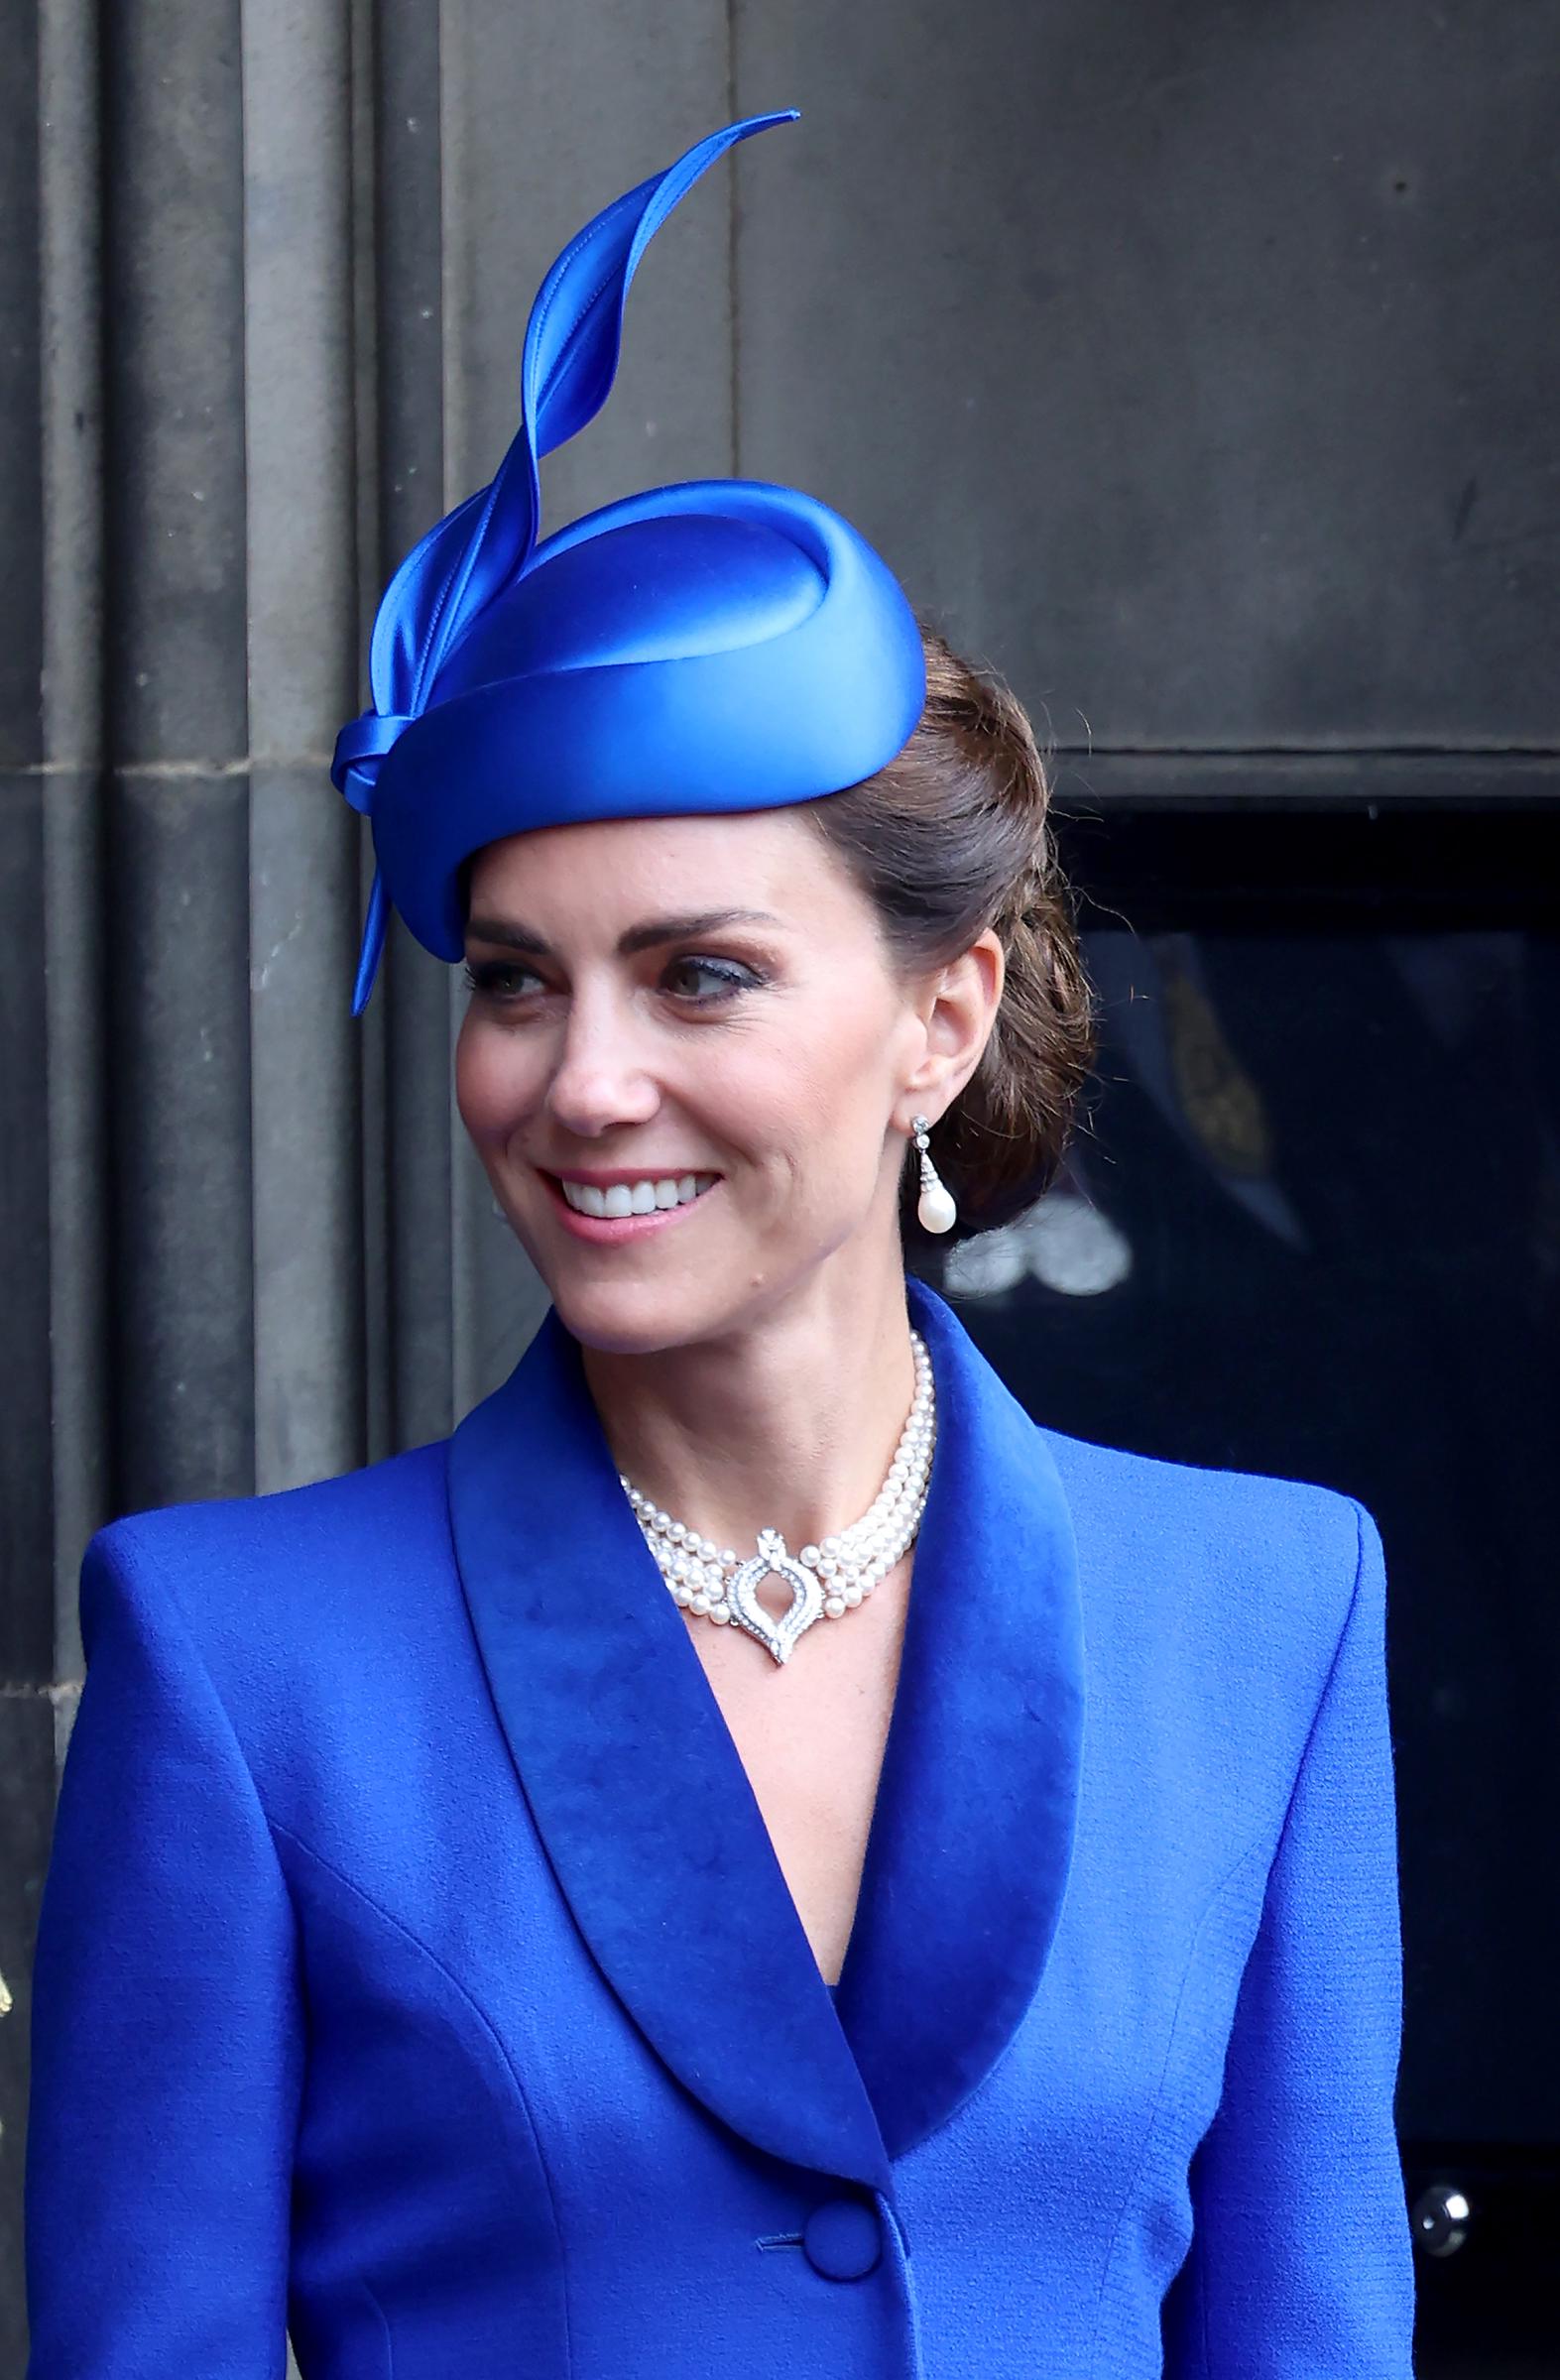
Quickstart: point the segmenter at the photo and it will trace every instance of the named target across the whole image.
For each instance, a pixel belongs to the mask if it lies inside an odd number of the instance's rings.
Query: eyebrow
[[[655,919],[629,929],[619,938],[617,949],[624,956],[744,925],[780,925],[782,921],[772,913],[754,909],[728,908]],[[467,919],[466,938],[495,945],[533,956],[549,957],[557,955],[542,935],[522,920],[484,914]]]

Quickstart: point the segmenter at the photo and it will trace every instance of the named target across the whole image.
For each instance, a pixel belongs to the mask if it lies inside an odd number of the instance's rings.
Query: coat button
[[[803,2246],[814,2269],[825,2277],[841,2281],[861,2278],[873,2270],[882,2256],[882,2242],[879,2218],[874,2207],[857,2200],[841,2199],[824,2202],[813,2209],[803,2226]]]

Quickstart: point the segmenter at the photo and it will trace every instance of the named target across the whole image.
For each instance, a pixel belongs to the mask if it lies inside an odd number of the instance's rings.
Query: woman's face
[[[455,1054],[458,1109],[500,1202],[568,1328],[588,1346],[643,1353],[716,1337],[767,1314],[825,1265],[897,1256],[898,1186],[910,1115],[922,1104],[937,1029],[935,1001],[893,968],[872,907],[803,815],[784,810],[728,816],[613,821],[536,830],[487,846],[472,863],[466,949],[472,992]]]

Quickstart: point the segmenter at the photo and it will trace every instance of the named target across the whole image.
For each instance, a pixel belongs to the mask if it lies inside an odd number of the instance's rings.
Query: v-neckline
[[[761,2148],[823,2172],[886,2189],[891,2161],[947,2119],[1001,2056],[1037,1987],[1062,1899],[1071,1852],[1083,1723],[1082,1644],[1075,1548],[1064,1496],[1047,1444],[939,1298],[912,1280],[911,1313],[930,1350],[938,1393],[938,1439],[855,1916],[838,1985],[825,1983],[717,1697],[619,1485],[573,1341],[551,1313],[507,1382],[464,1419],[449,1444],[449,1486],[455,1554],[484,1664],[528,1808],[599,1970],[663,2062],[711,2111]]]

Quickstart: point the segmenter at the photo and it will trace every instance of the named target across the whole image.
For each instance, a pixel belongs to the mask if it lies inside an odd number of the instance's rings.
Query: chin
[[[688,1296],[669,1285],[586,1282],[568,1277],[566,1270],[545,1284],[562,1325],[580,1344],[602,1354],[647,1355],[693,1343],[718,1333],[724,1318],[702,1306],[697,1316],[690,1315]]]

